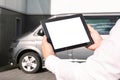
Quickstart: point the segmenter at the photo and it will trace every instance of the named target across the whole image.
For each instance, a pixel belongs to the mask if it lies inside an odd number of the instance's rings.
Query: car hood
[[[33,33],[32,32],[28,32],[22,35],[17,38],[18,41],[25,40],[35,40],[33,36]]]

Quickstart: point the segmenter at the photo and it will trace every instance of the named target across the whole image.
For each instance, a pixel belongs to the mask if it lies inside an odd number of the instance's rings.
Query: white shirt
[[[52,72],[56,75],[57,80],[116,80],[120,79],[120,20],[118,20],[115,25],[110,32],[109,38],[108,38],[105,40],[103,40],[101,46],[95,50],[94,54],[88,58],[86,62],[82,63],[75,63],[64,61],[63,60],[58,58],[58,57],[52,55],[48,57],[47,58],[45,62],[45,64],[46,68]]]

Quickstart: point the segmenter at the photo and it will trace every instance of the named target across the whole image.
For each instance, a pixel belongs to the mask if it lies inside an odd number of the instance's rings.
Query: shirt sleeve
[[[74,63],[66,61],[63,60],[58,58],[58,57],[52,55],[50,56],[46,59],[45,64],[46,68],[52,72],[56,75],[57,80],[88,80],[88,79],[91,80],[93,79],[90,79],[89,74],[87,74],[87,70],[85,68],[84,70],[84,65],[86,64],[81,64],[81,65],[78,63]],[[86,77],[87,79],[85,79]]]
[[[64,61],[53,55],[50,56],[46,59],[45,64],[46,68],[52,72],[56,75],[57,80],[116,80],[120,79],[120,63],[119,65],[120,57],[120,36],[119,38],[120,32],[120,20],[118,20],[115,25],[110,32],[110,34],[108,38],[104,40],[103,41],[101,45],[98,49],[96,49],[93,55],[88,58],[86,62],[82,63],[75,63]]]
[[[50,55],[50,57],[49,55],[45,61],[45,65],[47,69],[54,73],[56,72],[56,68],[61,60],[57,57],[53,55]]]
[[[102,77],[107,78],[107,80],[116,80],[120,79],[120,63],[119,65],[120,57],[120,36],[119,38],[120,32],[120,18],[116,23],[111,30],[108,38],[104,40],[103,41],[101,45],[98,49],[95,50],[94,55],[90,56],[87,60],[87,64],[91,64],[93,65],[89,65],[89,71],[90,69],[89,73],[91,70],[94,74],[95,72],[98,77],[98,75]],[[98,73],[97,69],[95,67],[94,69],[91,67],[96,66],[97,63],[101,69],[99,69],[103,72]],[[108,79],[109,78],[111,79]]]

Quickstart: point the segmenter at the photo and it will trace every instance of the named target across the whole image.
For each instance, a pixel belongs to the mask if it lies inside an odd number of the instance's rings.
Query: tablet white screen
[[[54,49],[57,49],[66,47],[80,44],[88,42],[90,42],[90,41],[86,32],[83,24],[80,18],[81,17],[78,17],[74,18],[67,19],[56,21],[46,23],[46,26],[48,30],[52,43],[53,43]]]

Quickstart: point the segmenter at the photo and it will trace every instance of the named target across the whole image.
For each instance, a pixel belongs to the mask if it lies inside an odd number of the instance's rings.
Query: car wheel
[[[32,52],[28,52],[28,53],[23,54],[20,59],[19,64],[20,70],[21,68],[24,72],[29,73],[35,73],[41,69],[42,69],[42,63],[39,57],[36,53]]]

